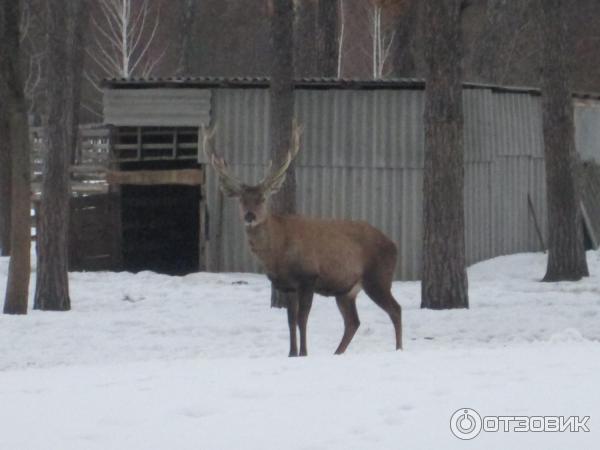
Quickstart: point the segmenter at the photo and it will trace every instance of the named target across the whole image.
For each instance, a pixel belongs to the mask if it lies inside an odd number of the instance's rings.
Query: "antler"
[[[267,169],[267,174],[261,181],[259,185],[261,186],[264,192],[276,192],[282,185],[285,179],[286,172],[292,162],[299,152],[300,146],[300,138],[302,133],[302,129],[294,119],[291,146],[283,162],[279,168],[275,170],[272,170],[273,163],[271,159]]]
[[[229,172],[226,161],[221,157],[217,156],[213,148],[213,139],[216,129],[216,125],[207,130],[207,128],[202,124],[202,137],[203,149],[210,163],[217,173],[219,178],[221,190],[228,196],[238,196],[242,190],[240,180]]]

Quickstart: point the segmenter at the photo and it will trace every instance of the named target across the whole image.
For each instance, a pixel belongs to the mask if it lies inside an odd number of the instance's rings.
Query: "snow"
[[[26,317],[0,316],[0,449],[128,449],[396,449],[467,448],[506,449],[597,448],[600,412],[600,252],[587,252],[592,276],[579,282],[541,283],[546,257],[542,254],[521,254],[496,258],[469,268],[470,310],[432,311],[419,309],[419,282],[396,282],[393,291],[403,308],[405,351],[393,352],[393,327],[387,316],[362,293],[357,301],[362,325],[344,356],[332,356],[342,334],[342,320],[333,300],[316,297],[309,321],[309,357],[287,359],[288,335],[285,311],[268,308],[269,286],[264,276],[248,274],[196,274],[178,278],[150,273],[70,273],[72,312],[62,313],[31,311]],[[567,415],[590,416],[590,433],[482,433],[472,441],[462,441],[450,434],[449,419],[457,408],[471,407],[483,415]],[[8,261],[0,257],[0,291],[4,293]]]

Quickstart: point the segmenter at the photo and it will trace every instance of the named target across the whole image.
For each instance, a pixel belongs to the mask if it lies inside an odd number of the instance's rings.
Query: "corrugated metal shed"
[[[591,247],[597,249],[600,244],[600,166],[596,163],[588,161],[582,165],[581,176],[582,207],[584,222],[589,238]]]
[[[195,89],[167,89],[140,90],[134,89],[109,89],[105,91],[103,105],[104,123],[109,125],[122,126],[170,126],[174,127],[197,126],[201,124],[208,124],[210,120],[210,101],[211,91],[207,89],[203,90]]]
[[[396,278],[418,279],[421,267],[422,197],[424,138],[423,114],[424,102],[423,82],[418,80],[367,81],[319,79],[296,81],[296,115],[303,127],[302,146],[297,166],[299,212],[311,216],[367,220],[390,236],[399,246],[399,263]],[[545,186],[540,97],[536,89],[466,84],[463,97],[465,120],[465,211],[467,258],[469,264],[498,255],[542,249],[533,218],[537,219],[545,239],[546,221]],[[106,83],[111,91],[181,89],[211,92],[210,122],[218,124],[215,147],[231,164],[231,170],[250,183],[260,180],[269,157],[269,126],[270,120],[268,80],[251,78],[237,79],[204,78],[198,79],[136,80],[113,80]],[[210,225],[208,268],[221,271],[256,271],[260,269],[247,248],[236,201],[223,198],[218,191],[214,175],[209,170],[207,192]],[[600,104],[590,96],[578,110],[577,124],[586,123],[587,129],[578,124],[578,149],[583,154],[599,142],[591,143],[600,120],[587,110]]]

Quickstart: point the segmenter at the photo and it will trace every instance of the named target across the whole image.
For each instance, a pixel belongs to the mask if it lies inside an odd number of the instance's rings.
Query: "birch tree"
[[[345,6],[345,0],[339,0],[339,10],[338,14],[339,18],[339,28],[338,43],[337,66],[337,78],[342,78],[343,70],[344,48],[344,42],[346,30]]]
[[[369,21],[369,32],[371,44],[371,74],[373,79],[381,79],[386,77],[390,70],[389,63],[390,56],[395,44],[397,30],[394,24],[394,18],[398,13],[398,9],[402,7],[406,0],[370,0],[367,4],[368,9],[367,13]]]
[[[91,44],[87,49],[87,53],[97,69],[94,74],[86,73],[86,78],[97,87],[100,79],[110,77],[128,78],[133,77],[150,77],[166,53],[166,47],[157,52],[157,35],[160,23],[160,12],[157,8],[153,7],[152,0],[98,0],[99,14],[92,19],[93,38]]]

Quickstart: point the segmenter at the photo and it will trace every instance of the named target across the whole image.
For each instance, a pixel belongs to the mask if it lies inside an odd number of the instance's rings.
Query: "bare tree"
[[[544,281],[578,280],[589,275],[583,243],[582,226],[578,188],[576,179],[578,160],[575,150],[574,125],[574,114],[570,83],[569,57],[571,50],[571,39],[564,20],[567,11],[565,0],[539,0],[539,15],[543,37],[542,104],[548,214],[549,242],[548,263]]]
[[[93,3],[97,9],[91,21],[92,37],[86,50],[91,62],[84,72],[84,76],[94,89],[96,93],[96,99],[92,96],[82,103],[83,108],[94,115],[101,117],[101,102],[98,98],[102,93],[99,83],[102,78],[110,78],[149,77],[153,74],[158,64],[162,61],[167,49],[158,45],[158,32],[160,25],[160,11],[153,4],[155,0],[99,0]]]
[[[0,92],[4,97],[0,100],[6,105],[12,174],[11,179],[12,198],[11,207],[11,254],[4,307],[4,314],[26,314],[27,310],[30,267],[30,148],[26,101],[20,66],[19,11],[19,2],[12,0],[0,0],[0,72]]]
[[[21,60],[24,76],[24,90],[28,105],[28,113],[31,117],[37,109],[37,105],[41,90],[43,70],[42,68],[43,52],[39,45],[39,37],[44,33],[43,26],[39,22],[40,14],[36,11],[39,6],[39,0],[20,0],[21,10],[19,26],[21,50]]]
[[[427,68],[425,110],[425,151],[423,208],[424,224],[422,292],[421,307],[435,309],[468,308],[468,295],[465,253],[464,218],[464,174],[461,45],[460,18],[461,0],[426,0],[424,5],[425,31],[425,60]]]
[[[346,23],[345,14],[345,7],[344,9],[345,0],[339,0],[339,10],[338,14],[339,20],[338,52],[337,55],[337,78],[342,78],[343,70],[344,48],[344,43]]]
[[[371,62],[371,76],[375,79],[381,79],[386,77],[389,73],[391,69],[389,62],[395,44],[397,29],[395,22],[399,10],[406,0],[369,0],[365,5],[369,22],[369,31],[371,46],[370,52]]]
[[[42,184],[42,193],[38,226],[38,249],[37,280],[34,304],[35,309],[64,311],[70,309],[68,274],[68,235],[70,190],[69,171],[73,145],[77,142],[78,114],[82,68],[84,30],[87,28],[86,22],[88,7],[87,0],[73,0],[65,8],[61,8],[62,0],[46,0],[47,39],[46,82],[45,144],[46,148]]]
[[[271,152],[273,164],[282,164],[287,156],[287,151],[290,147],[290,139],[292,135],[294,111],[294,92],[293,83],[294,69],[293,46],[293,0],[272,0],[271,31],[271,39],[273,55],[271,71],[270,102],[271,126],[270,130]],[[272,205],[272,211],[276,214],[294,213],[296,209],[296,189],[295,166],[293,161],[289,166],[287,178],[279,192],[273,196]],[[297,298],[294,294],[284,295],[272,287],[272,295],[271,304],[275,307],[297,306]]]
[[[152,5],[154,0],[98,0],[95,4],[99,11],[94,16],[91,21],[93,37],[86,51],[92,63],[92,68],[84,72],[85,77],[95,89],[100,96],[102,91],[99,85],[100,80],[104,78],[151,77],[166,53],[167,48],[159,46],[158,35],[160,23],[160,11]],[[93,102],[85,102],[82,107],[100,117],[101,102],[97,100]]]

